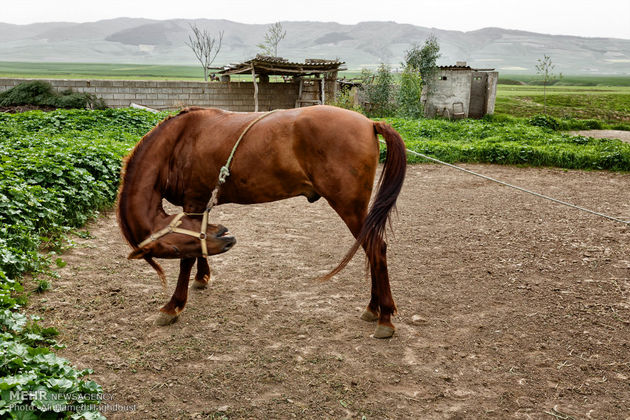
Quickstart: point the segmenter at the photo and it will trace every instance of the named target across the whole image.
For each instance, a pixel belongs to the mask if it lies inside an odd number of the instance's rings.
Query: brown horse
[[[169,302],[162,307],[157,323],[163,325],[174,321],[186,304],[190,271],[197,260],[197,272],[192,286],[203,289],[209,281],[210,270],[201,246],[203,240],[210,255],[228,251],[236,242],[222,225],[209,225],[204,234],[183,234],[168,228],[175,226],[192,233],[200,232],[203,221],[201,216],[215,187],[220,171],[241,135],[246,132],[235,152],[230,175],[218,191],[217,204],[230,203],[248,204],[268,202],[304,195],[311,203],[323,196],[346,224],[357,241],[342,261],[326,278],[331,277],[345,267],[360,246],[365,249],[371,272],[371,299],[361,318],[367,321],[378,321],[374,336],[380,338],[391,337],[395,331],[390,317],[396,310],[390,289],[386,259],[385,229],[403,183],[406,167],[405,146],[399,134],[387,124],[373,121],[357,113],[327,105],[278,111],[262,118],[260,113],[236,113],[215,109],[189,108],[161,122],[138,143],[125,161],[118,201],[118,221],[124,237],[134,249],[128,258],[143,258],[156,269],[164,282],[164,274],[153,258],[176,258],[181,260],[177,286]],[[375,200],[368,211],[379,155],[377,132],[385,138],[387,154]],[[185,215],[167,215],[162,206],[162,198],[183,208]]]

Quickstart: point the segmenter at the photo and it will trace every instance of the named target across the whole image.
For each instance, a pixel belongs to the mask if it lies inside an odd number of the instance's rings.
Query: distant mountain
[[[279,46],[279,54],[286,58],[301,61],[307,58],[338,58],[346,62],[349,69],[372,68],[383,62],[397,67],[412,44],[421,43],[432,33],[438,37],[442,55],[438,64],[453,64],[457,61],[467,61],[471,66],[481,68],[495,68],[504,73],[534,73],[536,60],[546,54],[551,56],[557,72],[568,74],[630,74],[630,40],[610,38],[591,38],[549,35],[497,28],[486,28],[470,32],[450,31],[389,22],[364,22],[354,25],[345,25],[328,22],[281,22],[288,34]],[[51,22],[26,25],[0,24],[0,61],[143,63],[152,64],[197,64],[194,56],[185,43],[190,32],[190,24],[194,23],[214,34],[224,30],[223,47],[214,64],[221,65],[238,62],[251,58],[259,51],[256,45],[262,41],[268,25],[243,24],[225,20],[190,20],[176,19],[163,21],[129,18],[121,18],[88,23]]]

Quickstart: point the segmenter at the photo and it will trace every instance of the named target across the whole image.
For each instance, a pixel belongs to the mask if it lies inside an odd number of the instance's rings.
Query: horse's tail
[[[382,135],[385,139],[387,151],[386,158],[379,180],[378,190],[360,232],[357,237],[355,243],[338,266],[321,279],[328,280],[342,270],[350,261],[360,246],[364,246],[369,261],[374,261],[382,251],[381,244],[384,238],[387,225],[390,221],[390,215],[395,206],[397,198],[401,190],[406,170],[406,147],[401,137],[390,125],[380,122],[373,122],[375,132]]]

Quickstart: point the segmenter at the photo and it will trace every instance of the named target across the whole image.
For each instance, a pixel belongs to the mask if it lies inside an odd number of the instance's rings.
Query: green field
[[[558,86],[566,85],[571,86],[630,86],[630,76],[602,75],[566,75],[559,79],[555,84]],[[524,75],[500,74],[499,83],[532,84],[541,84],[540,76],[536,75]]]
[[[599,119],[608,122],[630,122],[630,86],[547,86],[547,113],[559,118]],[[531,116],[543,112],[544,104],[543,86],[533,85],[498,85],[495,113],[524,117]]]
[[[203,74],[200,66],[156,65],[130,64],[82,63],[38,63],[16,62],[0,62],[0,77],[51,78],[62,78],[66,79],[81,78],[108,79],[133,79],[190,80],[203,81]]]

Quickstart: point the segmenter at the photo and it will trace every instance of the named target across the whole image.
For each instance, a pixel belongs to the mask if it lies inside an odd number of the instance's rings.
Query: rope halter
[[[206,242],[209,213],[218,202],[218,196],[221,185],[225,183],[230,174],[230,166],[237,148],[244,137],[254,124],[278,110],[273,110],[262,114],[248,124],[241,134],[233,147],[225,165],[221,167],[218,177],[217,183],[214,188],[205,209],[202,213],[190,213],[184,212],[178,213],[172,221],[164,228],[152,234],[137,246],[141,248],[149,244],[170,233],[179,233],[198,238],[200,242],[203,257],[208,257],[208,251]],[[198,216],[202,214],[202,220],[200,232],[190,230],[177,227],[182,223],[181,219],[185,216]]]

